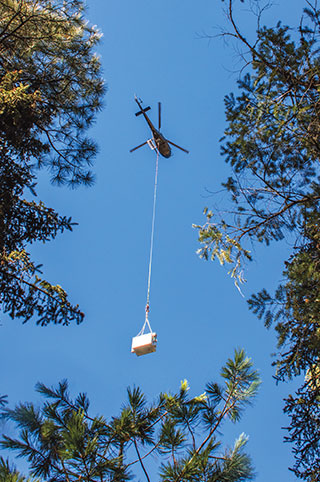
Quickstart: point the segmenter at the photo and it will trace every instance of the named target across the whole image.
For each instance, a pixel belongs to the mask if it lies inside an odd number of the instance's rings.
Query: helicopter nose
[[[169,158],[171,155],[171,150],[170,146],[166,143],[164,143],[160,146],[159,150],[162,156],[166,158]]]

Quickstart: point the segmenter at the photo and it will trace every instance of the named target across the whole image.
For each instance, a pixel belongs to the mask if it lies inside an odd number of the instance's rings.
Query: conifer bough
[[[287,239],[294,248],[285,264],[281,282],[272,297],[264,288],[249,299],[249,306],[265,323],[268,328],[274,324],[278,339],[277,378],[283,380],[308,372],[308,379],[295,395],[286,400],[285,410],[291,418],[287,440],[294,443],[295,464],[293,470],[298,477],[311,482],[320,482],[320,431],[315,429],[320,416],[319,391],[317,384],[319,373],[314,367],[320,367],[320,171],[320,59],[319,55],[320,11],[318,1],[301,1],[303,12],[297,16],[296,29],[278,23],[273,27],[262,26],[263,10],[259,10],[259,2],[241,2],[252,7],[257,18],[257,27],[254,40],[247,40],[253,36],[244,31],[247,26],[240,27],[235,10],[241,3],[237,1],[226,0],[224,4],[231,28],[221,36],[236,40],[247,70],[240,75],[237,94],[226,95],[225,100],[227,126],[222,139],[222,154],[232,169],[232,175],[222,184],[232,200],[225,203],[223,216],[218,208],[205,211],[206,223],[198,226],[201,257],[215,259],[231,266],[230,272],[238,284],[243,281],[244,264],[251,259],[250,247],[258,242],[268,245],[272,242]]]
[[[26,190],[36,196],[36,170],[43,167],[50,171],[52,183],[74,186],[92,184],[93,176],[90,168],[97,151],[96,144],[85,134],[100,109],[104,88],[99,59],[94,51],[101,35],[96,28],[90,26],[84,18],[83,2],[79,0],[54,1],[44,0],[2,0],[0,4],[0,259],[0,301],[3,311],[13,318],[21,318],[24,322],[36,317],[38,324],[58,323],[67,324],[71,321],[81,322],[84,316],[78,306],[72,306],[65,291],[58,285],[53,285],[39,277],[39,267],[34,264],[26,251],[27,244],[37,241],[46,242],[65,230],[73,230],[71,218],[60,216],[41,202],[28,201],[23,197]]]
[[[63,381],[55,388],[49,388],[42,384],[37,384],[37,391],[48,400],[39,407],[31,403],[21,403],[13,409],[3,409],[3,416],[15,424],[20,433],[18,438],[3,436],[1,447],[11,450],[28,461],[30,475],[53,482],[63,481],[74,482],[122,482],[137,477],[148,482],[155,479],[151,474],[157,473],[162,482],[219,482],[245,482],[253,479],[254,473],[250,457],[244,452],[247,437],[242,433],[231,448],[223,447],[221,437],[222,425],[228,420],[235,423],[240,419],[243,411],[252,401],[256,394],[260,381],[251,361],[242,350],[238,350],[221,370],[222,384],[212,383],[207,384],[205,393],[194,397],[190,396],[188,382],[184,379],[177,394],[161,393],[154,403],[148,403],[142,391],[136,387],[127,390],[127,400],[118,415],[107,419],[103,416],[95,416],[89,413],[89,398],[82,392],[74,401],[69,395],[67,382]],[[3,460],[0,466],[0,476],[7,471],[10,464]]]

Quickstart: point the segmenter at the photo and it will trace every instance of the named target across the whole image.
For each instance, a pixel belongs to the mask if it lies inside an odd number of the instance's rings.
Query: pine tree
[[[3,459],[4,458],[0,457],[0,482],[40,482],[39,480],[28,478],[25,477],[18,472],[15,467],[11,466],[10,465],[8,461]]]
[[[221,437],[222,424],[228,420],[235,423],[240,419],[243,411],[252,402],[260,382],[250,360],[243,351],[235,351],[234,358],[228,360],[221,372],[224,384],[208,383],[205,393],[195,397],[190,397],[188,382],[184,379],[177,394],[161,393],[155,403],[149,403],[139,387],[128,388],[126,401],[118,415],[107,419],[103,416],[94,416],[89,413],[89,398],[81,392],[74,401],[69,395],[67,381],[60,382],[57,388],[49,388],[39,382],[36,390],[48,400],[40,408],[31,403],[21,403],[13,409],[4,408],[3,415],[6,419],[13,421],[20,430],[19,438],[3,437],[1,447],[13,450],[28,461],[31,475],[50,482],[66,481],[71,482],[80,481],[85,482],[126,481],[141,473],[147,482],[151,481],[150,473],[156,470],[155,463],[159,461],[158,471],[161,480],[168,482],[219,482],[236,482],[252,480],[254,474],[250,458],[243,450],[248,438],[242,433],[231,448],[223,447]]]
[[[264,289],[249,300],[249,307],[264,321],[267,327],[274,325],[278,336],[277,377],[282,380],[310,371],[314,384],[319,372],[313,368],[320,366],[319,352],[320,344],[319,305],[319,258],[320,184],[319,180],[320,140],[320,59],[319,55],[320,11],[315,2],[306,1],[302,17],[297,19],[297,28],[285,26],[280,22],[274,27],[262,26],[262,13],[257,2],[251,2],[259,21],[255,40],[251,43],[242,32],[235,19],[236,1],[227,0],[225,6],[232,30],[221,35],[237,40],[243,48],[241,54],[248,68],[238,82],[239,93],[227,95],[225,101],[227,125],[222,141],[222,154],[234,173],[222,184],[231,199],[227,203],[230,215],[220,215],[219,210],[205,210],[206,224],[195,226],[199,229],[200,256],[206,259],[219,259],[221,264],[229,264],[237,285],[243,281],[243,269],[252,256],[249,248],[256,243],[267,244],[289,238],[295,249],[285,264],[282,282],[272,296]],[[297,434],[294,427],[300,430],[300,436],[306,440],[313,438],[310,452],[292,435],[287,439],[298,444],[294,448],[297,464],[295,468],[297,476],[312,481],[320,481],[320,475],[310,476],[311,471],[320,464],[320,438],[313,429],[316,418],[312,415],[313,422],[307,423],[307,410],[299,422],[300,392],[286,401],[285,410],[291,417],[290,434]],[[310,396],[308,404],[314,401],[312,411],[319,416],[320,408],[317,399]],[[304,393],[310,389],[310,382],[300,388]]]
[[[86,133],[101,106],[101,100],[104,90],[99,59],[93,51],[101,35],[96,28],[90,27],[83,16],[84,7],[81,0],[5,0],[0,3],[0,301],[3,311],[8,313],[11,318],[20,318],[25,322],[34,317],[38,324],[81,322],[84,316],[78,306],[71,306],[66,293],[59,285],[53,285],[40,277],[40,266],[36,266],[27,252],[28,243],[53,239],[60,231],[71,230],[74,224],[70,217],[60,216],[52,209],[35,200],[37,169],[44,167],[50,171],[53,183],[64,184],[74,187],[80,184],[91,185],[93,178],[90,167],[97,150],[95,143],[87,137]],[[24,197],[29,192],[29,201]]]

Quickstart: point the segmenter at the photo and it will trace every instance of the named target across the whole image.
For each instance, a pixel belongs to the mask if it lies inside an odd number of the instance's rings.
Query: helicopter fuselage
[[[168,142],[162,134],[156,129],[151,121],[145,112],[144,112],[142,107],[140,103],[136,100],[137,104],[138,104],[145,119],[150,129],[151,129],[154,141],[159,152],[163,157],[168,158],[171,156],[171,149]]]
[[[171,156],[171,149],[169,145],[169,144],[165,138],[157,129],[153,128],[152,130],[153,138],[156,144],[156,146],[159,152],[163,157],[168,158]]]

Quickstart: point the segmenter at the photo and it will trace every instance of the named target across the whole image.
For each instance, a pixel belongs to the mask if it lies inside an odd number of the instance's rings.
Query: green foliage
[[[238,83],[238,92],[225,96],[225,108],[227,124],[221,143],[221,151],[233,174],[222,184],[229,198],[223,209],[223,217],[219,211],[205,211],[206,224],[197,226],[201,246],[198,252],[203,259],[219,259],[221,264],[229,264],[231,276],[239,283],[243,281],[243,271],[250,256],[249,249],[256,243],[268,244],[288,238],[294,247],[285,267],[282,281],[272,296],[264,288],[249,299],[249,307],[259,318],[263,318],[266,327],[274,326],[278,337],[277,377],[282,380],[319,368],[320,330],[319,254],[320,186],[319,162],[320,158],[320,103],[319,98],[320,60],[319,53],[320,13],[317,2],[306,1],[302,17],[297,19],[297,29],[279,23],[275,27],[262,26],[262,13],[257,2],[251,2],[258,19],[255,41],[249,42],[236,23],[234,11],[237,2],[226,0],[225,8],[232,30],[221,35],[225,38],[236,39],[244,49],[242,56],[248,71],[241,73]],[[319,400],[310,394],[310,383],[301,388],[303,394],[286,401],[285,410],[291,417],[289,441],[295,443],[294,452],[297,463],[295,469],[298,476],[311,482],[320,481],[319,469],[320,451],[320,438],[312,435],[320,413]],[[307,404],[300,402],[303,398],[308,400]]]
[[[91,183],[92,176],[88,168],[96,151],[95,145],[85,137],[85,132],[92,123],[96,112],[101,106],[101,97],[103,90],[99,60],[93,50],[101,35],[95,27],[90,27],[83,17],[83,2],[79,0],[56,0],[52,2],[48,0],[6,0],[0,3],[0,41],[2,56],[0,77],[4,83],[3,89],[15,96],[11,103],[7,99],[4,105],[6,114],[0,127],[3,138],[10,138],[10,143],[21,155],[24,139],[28,142],[28,154],[33,154],[33,147],[37,150],[36,162],[40,166],[47,166],[51,171],[55,182],[73,185],[80,183]],[[7,86],[11,78],[11,90]]]
[[[289,434],[285,439],[287,442],[294,443],[293,452],[295,456],[295,464],[292,470],[298,478],[308,481],[314,482],[318,482],[320,471],[320,437],[319,414],[320,393],[319,386],[319,371],[312,368],[303,386],[298,390],[294,396],[290,395],[286,401],[285,413],[290,416],[291,421],[289,427],[287,427]]]
[[[225,99],[227,126],[222,142],[222,154],[233,169],[233,175],[223,185],[231,195],[232,207],[229,218],[212,223],[211,218],[220,213],[213,213],[205,209],[207,222],[204,226],[198,225],[201,256],[207,259],[217,257],[221,263],[231,263],[238,274],[243,267],[243,262],[249,258],[248,251],[242,244],[249,241],[268,244],[273,240],[282,240],[287,233],[294,231],[300,233],[307,211],[319,208],[320,190],[318,175],[319,146],[317,142],[319,134],[319,99],[317,34],[319,27],[319,12],[306,12],[305,24],[300,25],[294,42],[290,36],[290,29],[279,24],[273,28],[262,27],[258,29],[256,42],[252,47],[238,30],[232,15],[232,1],[229,1],[229,15],[236,32],[231,34],[244,43],[249,50],[248,61],[252,71],[238,81],[239,95],[229,94]]]
[[[305,229],[305,245],[292,256],[286,264],[286,269],[283,274],[285,281],[278,287],[273,298],[264,290],[251,298],[250,307],[260,318],[264,318],[265,324],[269,327],[273,322],[278,335],[278,344],[281,351],[276,362],[278,378],[282,380],[301,374],[307,373],[306,381],[295,395],[290,395],[286,401],[284,410],[290,417],[289,436],[285,437],[286,441],[294,443],[293,450],[296,462],[293,468],[294,473],[303,480],[319,482],[320,478],[320,431],[319,420],[320,406],[319,361],[320,339],[320,245],[319,224],[316,217],[312,215]]]
[[[263,318],[267,327],[274,323],[278,336],[278,343],[281,352],[276,363],[278,377],[282,379],[303,373],[314,364],[319,364],[320,336],[320,246],[319,223],[313,215],[306,226],[304,234],[304,246],[297,250],[286,263],[286,268],[283,273],[284,281],[278,288],[273,297],[264,290],[249,299],[249,306],[259,318]]]
[[[160,461],[159,474],[163,482],[195,481],[238,482],[252,479],[254,475],[250,458],[244,451],[247,438],[242,434],[232,448],[223,448],[220,434],[224,423],[227,419],[237,423],[243,410],[252,400],[260,383],[257,372],[253,369],[251,361],[242,350],[235,352],[234,359],[228,360],[221,372],[224,383],[220,386],[214,383],[208,384],[206,393],[194,398],[188,394],[189,388],[186,379],[181,384],[180,390],[175,394],[161,393],[155,404],[149,404],[140,388],[134,387],[127,390],[127,401],[123,406],[119,415],[107,419],[102,416],[90,416],[89,411],[89,400],[85,394],[81,394],[74,400],[69,396],[67,381],[60,382],[57,388],[49,388],[42,384],[37,384],[37,391],[48,399],[39,409],[30,403],[19,404],[13,409],[3,408],[3,417],[13,422],[19,430],[19,438],[4,436],[1,442],[2,447],[13,450],[28,461],[31,475],[54,482],[62,480],[87,482],[124,481],[134,477],[134,470],[139,464],[148,482],[150,482],[149,471],[154,464],[151,454],[157,454]]]
[[[204,212],[208,221],[203,225],[193,225],[194,228],[198,229],[199,238],[198,239],[202,247],[197,252],[202,259],[208,260],[209,258],[213,261],[216,257],[222,266],[226,264],[232,264],[233,266],[229,273],[234,280],[237,287],[244,282],[242,267],[246,260],[251,260],[251,256],[249,251],[242,248],[239,242],[228,234],[228,225],[223,220],[220,224],[212,222],[213,213],[206,208],[205,207]]]
[[[25,322],[34,317],[39,325],[46,325],[50,322],[68,324],[72,321],[80,323],[84,316],[78,306],[72,306],[65,291],[58,285],[54,285],[39,277],[40,269],[30,259],[26,249],[28,243],[39,241],[46,242],[65,230],[72,230],[73,223],[69,217],[59,215],[52,209],[32,199],[36,194],[36,168],[45,167],[51,172],[53,182],[74,187],[80,184],[90,185],[94,181],[90,168],[97,149],[92,140],[86,137],[86,133],[101,106],[101,100],[104,90],[99,60],[93,50],[100,38],[98,30],[87,23],[83,16],[83,4],[81,0],[5,0],[0,3],[0,43],[1,51],[0,84],[0,301],[3,311],[8,313],[11,318],[20,318]],[[31,200],[24,199],[26,190],[31,194]]]
[[[10,466],[8,460],[4,460],[1,456],[0,459],[0,482],[40,482],[35,479],[27,478],[29,479],[27,479],[18,472],[14,467]]]

